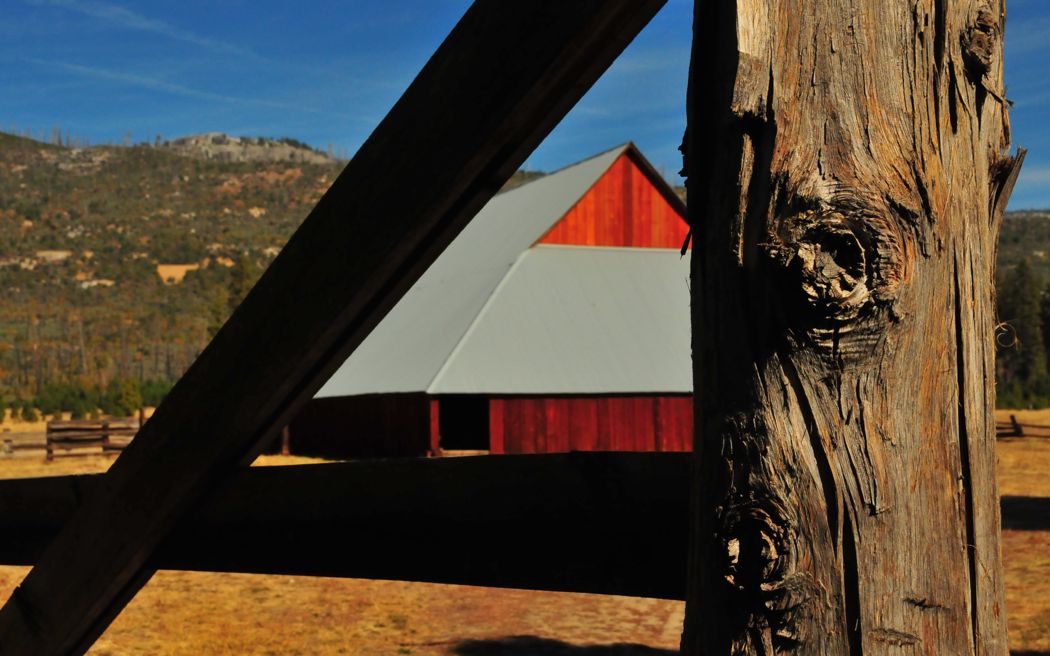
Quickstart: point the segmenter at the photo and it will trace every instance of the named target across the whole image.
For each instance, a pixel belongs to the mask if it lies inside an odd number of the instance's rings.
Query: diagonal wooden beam
[[[574,453],[537,455],[367,461],[311,466],[245,468],[235,473],[229,485],[185,517],[157,550],[153,561],[158,568],[371,578],[684,599],[685,587],[690,453]],[[18,540],[0,541],[0,564],[32,564],[77,508],[79,498],[106,483],[102,475],[0,481],[0,535],[19,535]]]
[[[0,612],[0,652],[7,654],[63,654],[84,652],[151,575],[151,557],[179,519],[253,456],[322,384],[660,8],[665,0],[477,0],[333,185],[248,296],[106,476],[105,484],[91,493]]]

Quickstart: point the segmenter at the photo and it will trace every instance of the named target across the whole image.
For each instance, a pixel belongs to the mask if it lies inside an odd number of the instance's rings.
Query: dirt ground
[[[468,656],[667,656],[675,655],[685,606],[679,602],[594,595],[521,591],[415,583],[278,576],[163,571],[156,574],[89,652],[94,655],[271,654],[451,655]],[[1050,654],[1050,439],[1030,437],[999,440],[1000,489],[1004,499],[1003,551],[1011,649],[1018,654]],[[0,458],[0,477],[9,478],[104,471],[113,459],[102,456],[73,457],[46,464],[41,457],[22,454],[15,458]],[[0,567],[0,598],[6,598],[28,568]],[[1050,411],[1015,411],[1020,422],[1050,425]],[[256,465],[310,463],[310,459],[263,456]]]

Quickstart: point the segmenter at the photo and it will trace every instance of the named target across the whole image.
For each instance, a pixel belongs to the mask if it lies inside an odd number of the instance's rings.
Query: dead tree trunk
[[[685,654],[1007,654],[994,445],[993,276],[998,225],[1022,157],[1008,158],[1009,126],[1002,85],[1003,0],[698,0],[686,145],[690,215],[696,238],[692,277],[697,439],[689,598],[683,648]]]

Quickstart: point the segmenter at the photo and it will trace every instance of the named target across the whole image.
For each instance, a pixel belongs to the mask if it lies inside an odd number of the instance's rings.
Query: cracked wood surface
[[[477,0],[304,222],[235,313],[158,408],[155,414],[69,521],[0,611],[0,653],[44,655],[83,652],[152,574],[151,556],[183,515],[220,487],[294,416],[464,226],[493,195],[659,9],[666,0]],[[426,181],[405,194],[403,179]]]
[[[1007,654],[995,469],[993,310],[994,255],[1001,216],[1024,155],[1009,157],[1010,131],[1002,84],[1003,0],[699,0],[689,94],[689,127],[684,144],[691,223],[699,237],[693,252],[693,342],[697,438],[690,584],[683,652],[687,654]]]

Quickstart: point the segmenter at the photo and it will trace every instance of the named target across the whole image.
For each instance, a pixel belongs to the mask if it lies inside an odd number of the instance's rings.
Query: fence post
[[[1014,432],[1014,435],[1018,437],[1023,437],[1024,433],[1022,425],[1018,421],[1015,414],[1011,414],[1010,417],[1011,424]]]

